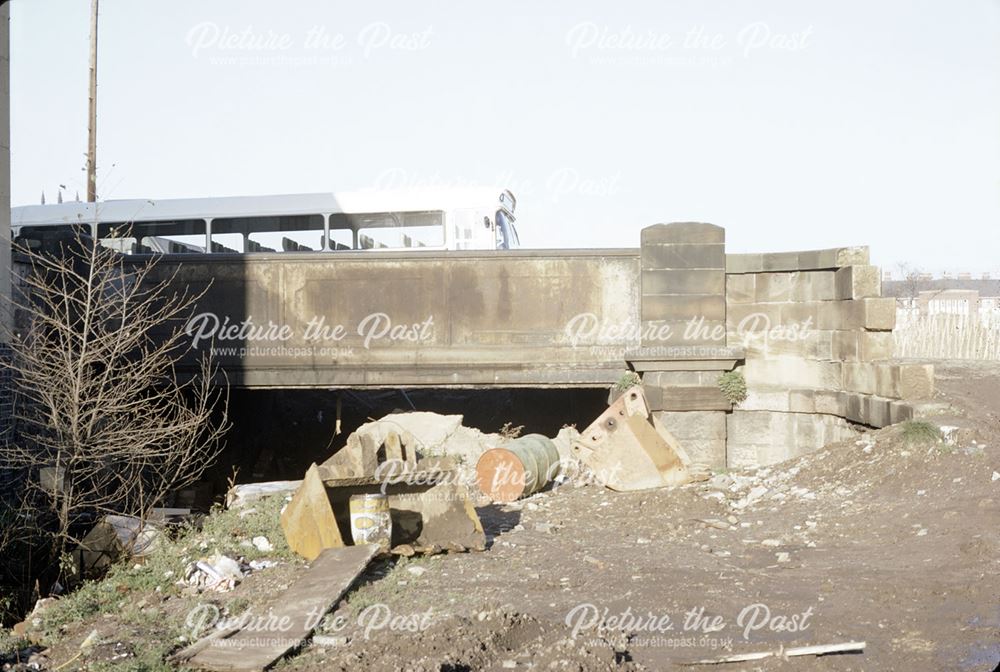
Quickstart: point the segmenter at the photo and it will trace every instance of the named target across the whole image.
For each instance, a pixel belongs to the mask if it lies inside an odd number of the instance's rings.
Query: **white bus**
[[[96,238],[104,245],[128,254],[184,254],[203,253],[230,254],[388,249],[452,250],[511,249],[520,246],[514,223],[515,198],[509,190],[482,188],[438,190],[372,191],[340,193],[154,200],[138,199],[67,203],[13,207],[11,211],[12,237],[33,246],[45,244],[47,240],[65,239],[68,233],[79,231]]]

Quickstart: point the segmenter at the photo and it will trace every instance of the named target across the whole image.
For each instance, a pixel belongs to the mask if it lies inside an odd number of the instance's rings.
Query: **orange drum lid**
[[[520,459],[512,452],[503,448],[494,448],[483,453],[476,465],[477,484],[481,491],[489,496],[493,501],[504,503],[513,502],[523,495],[525,487],[525,468]]]

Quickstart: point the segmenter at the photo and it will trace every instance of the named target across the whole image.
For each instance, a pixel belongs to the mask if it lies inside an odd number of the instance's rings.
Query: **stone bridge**
[[[186,328],[196,353],[212,347],[232,386],[254,388],[607,387],[630,369],[640,373],[652,407],[694,458],[711,468],[775,462],[853,435],[852,423],[880,427],[919,414],[919,401],[934,393],[931,367],[892,360],[895,300],[881,297],[880,270],[869,263],[867,247],[757,254],[725,254],[725,230],[707,223],[678,223],[644,228],[637,249],[453,252],[442,255],[374,251],[319,254],[165,256],[156,271],[204,294]],[[748,398],[735,405],[718,388],[719,375],[732,369],[743,374]]]

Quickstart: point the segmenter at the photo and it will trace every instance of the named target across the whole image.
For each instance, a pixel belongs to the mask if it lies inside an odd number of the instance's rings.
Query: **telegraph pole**
[[[98,33],[98,10],[99,0],[91,0],[90,34],[89,75],[89,103],[88,126],[87,175],[87,202],[96,202],[96,159],[97,115],[97,55]]]

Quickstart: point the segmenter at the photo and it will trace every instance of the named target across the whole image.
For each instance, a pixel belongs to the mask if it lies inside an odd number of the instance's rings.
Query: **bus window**
[[[275,252],[324,250],[324,221],[322,215],[288,215],[213,219],[212,230],[213,248],[216,242],[225,247],[244,252],[244,239],[246,252]]]
[[[64,248],[78,238],[84,238],[88,240],[91,233],[91,227],[87,225],[80,225],[62,224],[54,226],[25,226],[20,228],[14,241],[14,245],[36,251],[42,250],[54,253],[60,248]]]
[[[205,220],[191,220],[164,221],[154,222],[101,222],[97,229],[99,242],[106,247],[128,254],[179,254],[204,252],[205,242]]]
[[[335,229],[331,227],[329,233],[329,244],[327,249],[334,250],[350,250],[354,248],[353,233],[351,229]]]
[[[432,212],[410,212],[339,215],[331,216],[331,230],[336,217],[339,224],[342,218],[347,219],[359,234],[359,245],[360,249],[443,247],[445,243],[444,218],[442,211]]]

